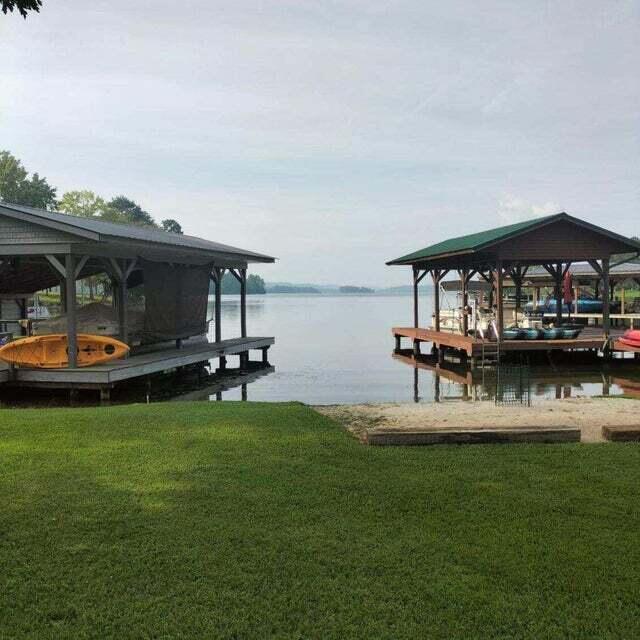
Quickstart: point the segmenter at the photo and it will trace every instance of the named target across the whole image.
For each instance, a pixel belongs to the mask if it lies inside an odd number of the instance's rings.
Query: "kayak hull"
[[[64,368],[68,366],[67,336],[63,334],[52,334],[15,340],[0,348],[0,359],[12,365],[24,368],[38,368],[49,369]],[[118,340],[105,336],[100,336],[85,334],[77,334],[77,367],[86,367],[99,364],[126,357],[129,352],[129,346]]]
[[[625,345],[639,349],[640,349],[640,340],[635,340],[629,339],[625,337],[619,338],[619,342]]]

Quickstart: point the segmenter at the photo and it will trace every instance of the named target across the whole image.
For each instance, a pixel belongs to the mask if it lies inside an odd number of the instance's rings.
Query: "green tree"
[[[222,287],[222,294],[240,294],[240,283],[230,272],[226,272],[223,278]],[[247,278],[247,294],[265,294],[265,284],[263,279],[259,276],[251,273]]]
[[[105,200],[90,190],[67,191],[62,197],[59,203],[58,209],[68,214],[88,218],[93,218],[115,222],[123,222],[121,213],[109,207]],[[110,287],[110,279],[106,276],[91,276],[86,279],[89,292],[89,300],[94,301],[96,292],[100,286],[103,292],[103,296]]]
[[[14,11],[14,8],[18,10],[21,15],[26,19],[28,11],[32,10],[38,13],[42,4],[42,0],[1,0],[2,4],[2,10],[4,14]]]
[[[78,190],[64,193],[58,205],[58,210],[69,214],[87,218],[97,218],[119,222],[123,221],[120,213],[110,208],[104,199],[89,190]]]
[[[124,196],[120,195],[108,202],[108,206],[112,209],[121,213],[124,220],[129,223],[140,226],[147,226],[156,227],[158,226],[152,216],[144,210],[134,201]]]
[[[55,208],[56,202],[56,189],[50,186],[45,178],[41,178],[37,172],[30,176],[20,161],[7,151],[0,151],[0,199],[15,204],[45,209]]]
[[[184,234],[181,226],[176,220],[172,219],[166,219],[161,222],[162,229],[168,232],[178,234]]]

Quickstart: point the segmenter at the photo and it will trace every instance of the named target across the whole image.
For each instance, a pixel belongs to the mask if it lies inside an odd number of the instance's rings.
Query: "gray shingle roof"
[[[100,235],[100,239],[112,238],[127,241],[143,242],[168,247],[190,249],[230,254],[241,257],[250,262],[274,262],[274,257],[188,235],[175,234],[152,228],[109,222],[93,218],[87,218],[8,203],[0,201],[0,209],[4,208],[27,215],[30,222],[55,223],[67,226],[72,234],[74,229]]]

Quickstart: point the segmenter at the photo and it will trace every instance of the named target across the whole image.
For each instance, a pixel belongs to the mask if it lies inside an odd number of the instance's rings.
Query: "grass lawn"
[[[640,637],[640,446],[619,444],[583,445],[445,446],[430,448],[369,448],[359,444],[332,421],[299,404],[174,403],[98,409],[0,410],[0,637],[5,638],[564,638],[627,638]]]

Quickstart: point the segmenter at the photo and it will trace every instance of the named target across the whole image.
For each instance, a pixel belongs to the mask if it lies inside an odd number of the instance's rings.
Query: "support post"
[[[262,347],[262,363],[265,367],[269,365],[268,354],[269,347],[267,345],[266,347]]]
[[[121,339],[123,343],[128,343],[128,308],[127,301],[128,295],[127,278],[123,275],[118,284],[118,311]]]
[[[606,344],[606,351],[609,352],[610,324],[610,291],[609,280],[610,262],[609,258],[603,258],[601,262],[603,291],[602,290],[603,298],[603,331]]]
[[[240,272],[240,307],[241,329],[241,337],[247,337],[247,327],[246,316],[247,312],[246,307],[246,291],[247,269],[243,268],[239,270]]]
[[[66,279],[61,279],[59,284],[60,296],[60,313],[66,313],[67,306],[66,293]]]
[[[462,332],[465,337],[468,333],[468,316],[467,312],[468,302],[468,293],[469,269],[461,269],[458,273],[461,280],[462,290]]]
[[[434,287],[434,328],[436,331],[440,331],[440,293],[439,288],[440,282],[439,271],[433,271],[432,276]]]
[[[215,285],[214,318],[214,322],[215,342],[218,343],[222,341],[221,324],[221,304],[222,282],[224,274],[224,269],[219,267],[213,267],[213,273]],[[226,370],[226,357],[223,355],[219,357],[219,365],[218,369],[222,371]]]
[[[223,273],[223,269],[214,266],[215,294],[215,301],[214,318],[215,328],[214,326],[215,334],[215,340],[218,344],[221,340],[221,293]]]
[[[239,354],[239,362],[240,374],[244,374],[248,373],[249,365],[249,351],[244,351]]]
[[[496,314],[496,321],[498,332],[497,338],[499,342],[503,340],[504,321],[503,298],[503,268],[501,260],[498,260],[496,264],[495,277]]]
[[[515,314],[515,324],[518,325],[519,315],[522,309],[521,302],[523,281],[528,271],[528,266],[517,265],[516,267],[512,268],[511,273],[515,286],[516,293]]]
[[[67,337],[68,359],[68,368],[75,368],[77,365],[77,335],[76,312],[75,272],[75,256],[68,254],[65,260],[65,272],[66,270],[65,286],[67,306]]]
[[[99,391],[100,395],[100,406],[106,406],[110,405],[111,395],[111,391],[109,387],[101,387]]]
[[[419,327],[419,309],[418,286],[418,268],[414,266],[413,269],[413,295],[414,317],[414,327],[417,328]]]
[[[414,328],[418,329],[419,325],[419,313],[418,274],[419,272],[417,267],[413,265],[413,295],[414,317]],[[420,344],[418,340],[414,338],[413,343],[413,355],[416,356],[420,355]]]
[[[556,272],[555,283],[556,314],[556,326],[560,326],[562,323],[562,309],[563,305],[562,284],[562,276],[563,272],[562,263],[557,263],[555,271]]]

